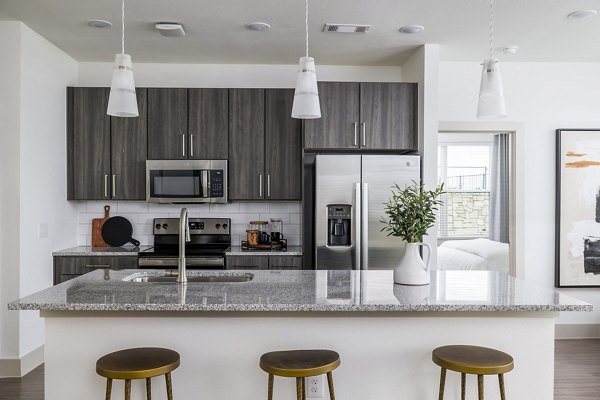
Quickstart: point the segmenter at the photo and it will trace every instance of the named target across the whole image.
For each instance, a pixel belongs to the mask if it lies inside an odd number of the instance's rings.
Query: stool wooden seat
[[[450,345],[436,348],[432,353],[432,358],[433,362],[441,367],[439,399],[443,400],[446,374],[446,370],[451,370],[461,373],[461,398],[465,400],[466,374],[476,374],[478,377],[478,390],[479,400],[483,400],[483,375],[498,375],[501,399],[505,399],[504,379],[503,374],[510,371],[514,368],[514,363],[513,359],[509,354],[493,349],[479,346],[459,345]]]
[[[274,376],[289,377],[296,377],[297,400],[304,400],[306,397],[306,377],[317,376],[325,373],[327,376],[330,399],[335,400],[332,372],[340,365],[341,361],[338,353],[330,350],[293,350],[291,351],[276,351],[263,354],[260,359],[259,367],[269,374],[268,381],[268,400],[272,400],[273,392],[273,384]]]
[[[178,353],[172,350],[163,348],[133,348],[119,351],[108,354],[98,359],[96,363],[96,372],[101,376],[107,378],[106,395],[106,400],[110,400],[112,387],[112,379],[118,379],[125,380],[125,400],[130,400],[131,392],[131,379],[146,379],[146,387],[147,399],[151,400],[151,383],[150,378],[165,374],[167,395],[168,399],[172,400],[172,393],[171,372],[177,368],[180,364],[180,357]]]

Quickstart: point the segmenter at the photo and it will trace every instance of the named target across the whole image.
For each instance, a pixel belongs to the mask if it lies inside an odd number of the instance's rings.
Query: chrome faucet
[[[179,248],[178,271],[177,282],[181,284],[187,283],[186,266],[185,247],[185,243],[191,241],[189,228],[188,217],[188,213],[187,208],[182,208],[180,213],[179,230]]]

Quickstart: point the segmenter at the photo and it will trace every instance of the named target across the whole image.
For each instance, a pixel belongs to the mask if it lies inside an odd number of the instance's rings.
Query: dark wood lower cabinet
[[[302,269],[302,256],[255,256],[248,254],[250,255],[232,256],[226,256],[226,269],[231,270],[241,270],[245,269],[250,270],[269,270],[267,269],[275,270],[294,269],[298,270]]]
[[[56,256],[53,261],[54,265],[54,285],[56,285],[98,269],[110,269],[114,270],[129,269],[133,269],[138,268],[138,256]]]

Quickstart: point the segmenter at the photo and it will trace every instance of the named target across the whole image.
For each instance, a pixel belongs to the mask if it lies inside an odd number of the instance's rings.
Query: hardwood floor
[[[555,400],[584,400],[600,398],[600,339],[583,339],[581,340],[557,340],[555,347]],[[8,378],[0,379],[0,400],[44,400],[44,369],[42,365],[22,378]],[[100,398],[104,394],[100,394],[95,398]]]
[[[555,343],[555,400],[575,400],[600,399],[600,339],[576,339],[574,340],[556,340]]]
[[[0,379],[0,400],[44,400],[44,366],[41,365],[23,377],[21,378],[4,378]]]

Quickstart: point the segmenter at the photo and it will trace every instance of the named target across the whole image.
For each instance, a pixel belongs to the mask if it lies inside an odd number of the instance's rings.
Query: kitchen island
[[[341,399],[431,399],[437,396],[439,370],[431,361],[431,352],[435,347],[448,344],[469,344],[493,347],[510,353],[515,358],[515,370],[506,375],[507,399],[553,399],[554,321],[560,311],[592,311],[591,305],[549,290],[541,289],[502,273],[481,271],[433,271],[430,286],[394,286],[391,271],[276,271],[188,272],[198,281],[185,284],[145,282],[166,279],[163,272],[133,270],[93,272],[9,304],[13,310],[40,310],[46,326],[46,399],[99,398],[103,395],[105,381],[95,374],[95,360],[108,352],[130,347],[158,346],[172,348],[181,354],[181,366],[173,374],[175,399],[202,398],[216,400],[243,398],[266,398],[267,376],[258,366],[258,359],[263,352],[283,349],[326,348],[340,352],[342,364],[334,374],[337,396]],[[275,379],[275,400],[295,398],[293,379]],[[460,374],[447,374],[446,399],[459,399]],[[497,380],[488,378],[486,382],[486,399],[498,399]],[[165,399],[162,380],[154,379],[154,398]],[[143,381],[133,384],[133,399],[144,399]],[[466,388],[472,397],[477,389],[472,376]],[[120,391],[123,383],[115,383],[114,391]]]

